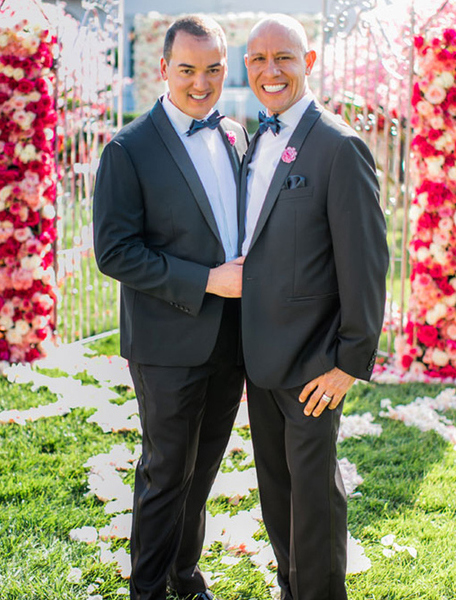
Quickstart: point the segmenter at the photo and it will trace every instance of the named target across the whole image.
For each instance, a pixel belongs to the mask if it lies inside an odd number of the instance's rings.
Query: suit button
[[[214,266],[214,268],[216,268],[220,266],[221,266],[222,263],[218,262],[216,262]]]

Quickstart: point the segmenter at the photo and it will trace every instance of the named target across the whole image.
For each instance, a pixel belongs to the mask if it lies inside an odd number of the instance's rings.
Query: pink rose
[[[226,135],[229,142],[232,146],[234,146],[236,142],[236,135],[234,131],[226,131]]]
[[[424,95],[426,99],[432,104],[438,104],[442,103],[446,96],[446,92],[444,88],[435,84],[431,84],[427,90]]]
[[[290,163],[296,160],[297,154],[296,148],[292,147],[287,147],[283,152],[281,158],[282,161],[286,163]]]

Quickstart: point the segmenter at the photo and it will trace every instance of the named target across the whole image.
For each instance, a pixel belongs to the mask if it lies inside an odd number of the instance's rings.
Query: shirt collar
[[[191,124],[194,119],[190,116],[181,111],[178,107],[173,104],[169,98],[168,92],[163,97],[162,104],[165,111],[171,123],[178,134],[182,136],[187,132]],[[206,118],[212,113],[214,109],[212,109],[204,118]]]
[[[283,126],[283,129],[290,128],[295,129],[298,124],[304,113],[307,109],[314,98],[313,94],[309,89],[303,97],[289,108],[289,109],[278,115],[279,120]]]

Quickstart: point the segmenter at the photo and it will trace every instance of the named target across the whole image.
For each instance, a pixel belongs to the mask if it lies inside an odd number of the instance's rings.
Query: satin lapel
[[[223,246],[220,235],[212,209],[207,195],[196,170],[182,142],[170,122],[159,100],[157,102],[149,114],[163,142],[168,149],[177,167],[182,173],[188,184],[211,230]]]
[[[247,184],[248,165],[251,160],[255,147],[259,137],[259,132],[257,131],[254,135],[244,156],[241,166],[240,186],[239,193],[239,244],[238,253],[241,255],[243,240],[244,242],[245,230],[246,204]]]
[[[227,150],[230,161],[236,181],[238,181],[239,170],[240,166],[240,160],[237,152],[234,145],[230,143],[226,134],[229,130],[225,124],[225,119],[222,119],[219,124],[218,128],[217,128],[221,135],[225,146]]]
[[[293,165],[293,162],[289,163],[280,160],[274,174],[266,195],[251,242],[250,247],[251,249],[259,236],[270,214],[285,180]],[[286,147],[291,147],[296,149],[298,154],[309,132],[322,113],[322,109],[313,101],[306,111],[298,124],[289,141]]]

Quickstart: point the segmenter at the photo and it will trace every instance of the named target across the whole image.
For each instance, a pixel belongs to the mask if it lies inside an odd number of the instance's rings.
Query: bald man
[[[295,19],[282,15],[273,15],[257,23],[250,35],[245,59],[250,86],[268,112],[260,117],[260,126],[249,147],[242,167],[240,191],[241,219],[240,240],[243,254],[242,335],[250,419],[264,520],[278,563],[278,581],[282,591],[282,600],[346,600],[346,497],[336,458],[336,442],[344,397],[357,377],[368,381],[373,369],[383,318],[388,257],[384,219],[378,202],[379,190],[374,161],[366,145],[350,127],[321,107],[309,89],[307,79],[317,58],[315,52],[308,49],[305,31]]]

